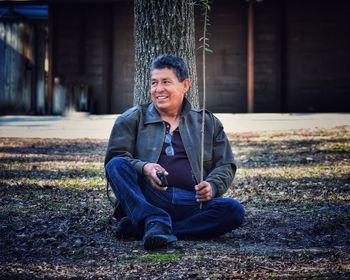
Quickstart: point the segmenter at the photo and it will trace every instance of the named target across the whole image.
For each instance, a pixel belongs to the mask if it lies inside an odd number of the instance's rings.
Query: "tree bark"
[[[195,53],[194,7],[193,1],[189,0],[134,0],[134,33],[135,55],[134,97],[134,105],[146,103],[150,101],[150,76],[149,67],[152,60],[161,54],[172,54],[182,57],[188,65],[189,73],[189,77],[191,81],[191,86],[187,94],[187,97],[194,107],[199,107],[199,103],[197,79]]]

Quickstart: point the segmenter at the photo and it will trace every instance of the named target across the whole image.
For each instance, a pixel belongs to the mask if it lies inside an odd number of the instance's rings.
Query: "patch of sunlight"
[[[28,186],[36,186],[44,188],[57,187],[57,188],[64,187],[62,188],[85,189],[101,189],[105,188],[106,184],[106,180],[102,177],[98,177],[90,178],[82,177],[84,178],[74,178],[52,179],[37,179],[33,178],[13,179],[0,179],[0,184],[8,185],[13,186],[13,185],[25,187]]]
[[[280,166],[270,167],[248,168],[244,168],[242,167],[238,169],[236,174],[237,178],[249,176],[264,176],[272,178],[287,179],[295,178],[293,179],[303,178],[307,177],[308,178],[331,177],[337,177],[348,176],[350,168],[350,164],[336,165],[318,163],[314,164],[295,166]]]
[[[350,142],[346,141],[347,142],[328,142],[322,143],[317,146],[318,149],[322,151],[335,152],[341,152],[350,153]]]

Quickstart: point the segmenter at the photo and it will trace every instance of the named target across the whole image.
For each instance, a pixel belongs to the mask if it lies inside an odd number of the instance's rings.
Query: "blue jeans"
[[[236,200],[229,198],[215,198],[203,203],[201,208],[195,197],[196,193],[193,191],[172,187],[163,192],[155,190],[145,179],[145,177],[138,174],[134,167],[125,159],[120,157],[116,157],[109,161],[106,167],[106,171],[107,177],[115,194],[127,216],[131,219],[132,223],[142,231],[147,224],[153,222],[161,222],[172,229],[172,233],[180,239],[188,238],[199,239],[206,239],[218,236],[233,230],[240,226],[243,221],[245,212],[243,206]]]

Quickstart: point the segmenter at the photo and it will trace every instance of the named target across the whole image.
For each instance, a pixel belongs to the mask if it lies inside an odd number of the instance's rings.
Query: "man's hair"
[[[152,63],[150,68],[151,72],[156,69],[165,69],[163,68],[173,69],[174,72],[179,81],[181,82],[188,78],[188,69],[186,64],[182,58],[172,55],[167,54],[163,54],[154,59]]]

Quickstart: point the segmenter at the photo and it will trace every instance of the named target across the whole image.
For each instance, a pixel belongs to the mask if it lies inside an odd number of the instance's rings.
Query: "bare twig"
[[[210,9],[210,0],[202,0],[201,2],[202,8],[204,12],[203,15],[204,15],[203,36],[198,40],[203,42],[201,46],[202,50],[202,66],[203,71],[202,75],[203,87],[203,103],[202,112],[201,135],[201,160],[200,164],[201,168],[200,173],[200,181],[201,183],[204,179],[204,147],[205,125],[205,121],[206,99],[206,52],[212,52],[212,51],[209,47],[207,35],[207,27],[209,24],[208,12]],[[200,203],[200,210],[202,207],[202,203]]]

